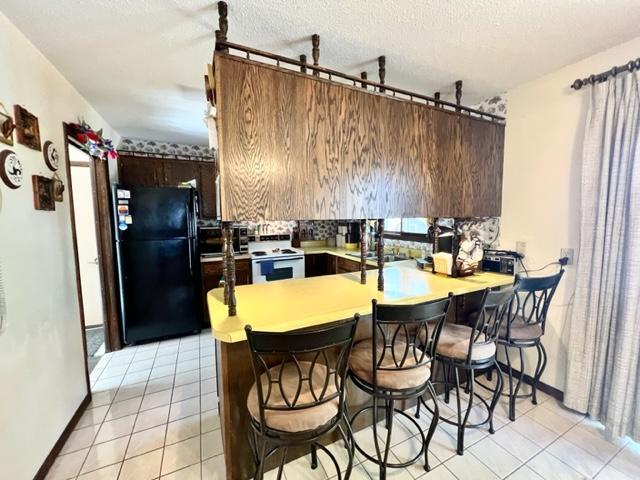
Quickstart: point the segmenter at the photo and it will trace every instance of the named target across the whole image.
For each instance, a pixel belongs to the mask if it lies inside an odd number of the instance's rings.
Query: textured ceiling
[[[321,34],[320,64],[356,74],[367,69],[371,78],[377,78],[376,57],[387,55],[387,83],[421,92],[451,92],[454,80],[464,80],[464,104],[471,104],[640,34],[640,0],[332,0],[229,0],[229,40],[290,56],[306,53],[310,59],[310,34]],[[203,74],[212,54],[217,17],[216,2],[201,0],[0,0],[0,9],[39,48],[122,136],[187,143],[207,143],[207,135],[202,119],[204,110]],[[613,66],[629,59],[610,59]]]

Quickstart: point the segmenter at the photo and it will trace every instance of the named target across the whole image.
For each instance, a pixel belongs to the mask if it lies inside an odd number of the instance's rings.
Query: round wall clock
[[[22,185],[24,181],[24,170],[21,162],[13,151],[9,150],[0,151],[0,176],[9,188],[16,189]]]
[[[43,152],[44,158],[48,168],[53,171],[57,171],[59,167],[59,155],[57,150],[54,145],[51,141],[46,141],[43,148]]]

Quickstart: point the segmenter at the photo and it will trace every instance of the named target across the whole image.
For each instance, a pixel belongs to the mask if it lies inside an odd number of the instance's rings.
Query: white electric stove
[[[305,278],[305,270],[304,251],[291,247],[290,235],[262,235],[259,240],[249,242],[249,252],[251,256],[253,283],[255,284],[293,278]]]

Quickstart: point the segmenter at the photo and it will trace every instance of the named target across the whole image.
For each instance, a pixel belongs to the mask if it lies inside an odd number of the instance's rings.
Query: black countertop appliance
[[[127,188],[115,185],[113,189],[113,204],[115,228],[115,245],[119,286],[121,325],[125,344],[132,344],[163,338],[200,332],[202,321],[200,282],[200,264],[197,249],[196,226],[196,199],[195,190],[188,188],[158,187],[145,187]]]

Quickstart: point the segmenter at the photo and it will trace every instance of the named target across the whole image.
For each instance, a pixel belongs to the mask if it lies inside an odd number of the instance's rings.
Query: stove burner
[[[298,253],[290,249],[283,249],[282,248],[281,253],[286,254],[295,254]]]
[[[263,256],[267,255],[267,252],[263,251],[256,251],[252,252],[252,255],[257,256]]]

